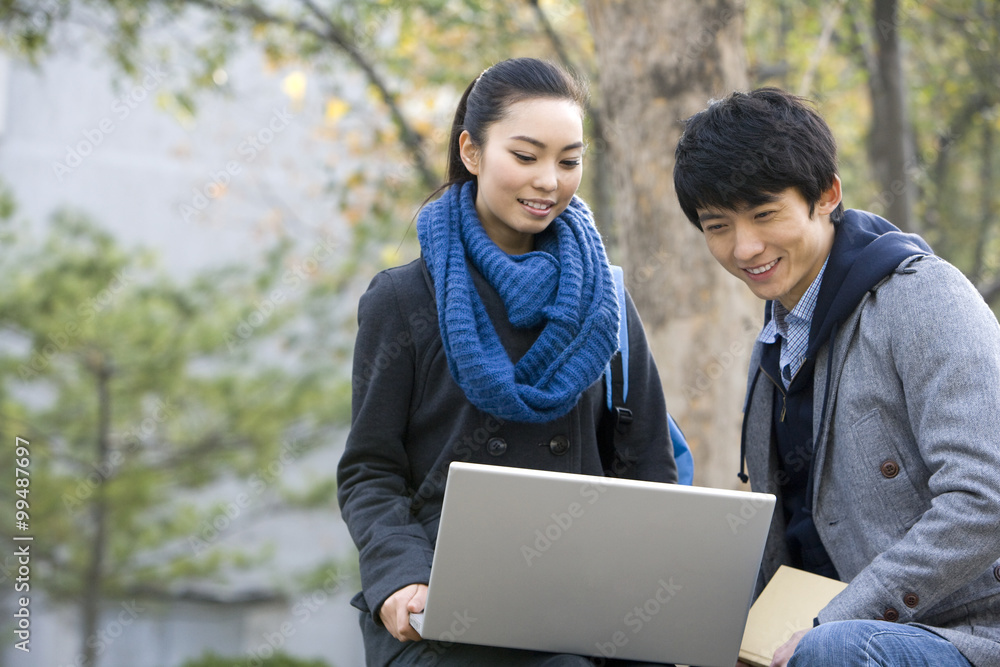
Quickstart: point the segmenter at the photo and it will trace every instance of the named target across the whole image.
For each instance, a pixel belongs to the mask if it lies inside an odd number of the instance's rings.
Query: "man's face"
[[[733,210],[708,207],[697,210],[709,250],[718,262],[731,273],[744,281],[753,293],[761,299],[779,301],[789,311],[793,309],[820,271],[832,247],[835,228],[828,216],[840,202],[840,182],[835,177],[835,182],[816,205],[812,217],[807,202],[797,189],[790,188],[773,195],[769,203]]]

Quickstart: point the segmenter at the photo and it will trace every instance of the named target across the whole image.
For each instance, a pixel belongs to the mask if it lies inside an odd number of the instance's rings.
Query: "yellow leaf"
[[[424,137],[428,136],[435,130],[435,125],[426,119],[419,119],[413,122],[413,128],[417,134]]]
[[[380,254],[383,265],[392,266],[399,263],[399,253],[397,248],[391,245],[385,245],[382,249]]]
[[[326,104],[325,113],[325,118],[328,123],[335,123],[350,110],[350,105],[345,101],[335,97],[329,99]]]
[[[363,216],[362,211],[355,207],[344,210],[343,214],[345,219],[350,226],[355,226],[362,220]]]
[[[399,51],[404,55],[409,55],[413,54],[421,43],[416,34],[412,33],[404,33],[400,38],[398,44]]]
[[[307,77],[301,70],[297,70],[288,74],[283,80],[281,86],[284,93],[295,103],[300,103],[304,97],[307,86]]]
[[[365,180],[365,175],[361,172],[354,172],[347,180],[345,184],[348,189],[351,189],[359,187],[364,184]]]

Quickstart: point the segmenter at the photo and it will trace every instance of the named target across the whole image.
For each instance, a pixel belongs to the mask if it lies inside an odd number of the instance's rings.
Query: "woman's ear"
[[[816,206],[817,212],[821,215],[828,215],[834,211],[840,203],[842,199],[842,186],[841,181],[838,175],[834,174],[831,186],[821,194]]]
[[[478,176],[479,172],[480,149],[474,143],[471,136],[467,130],[463,130],[459,138],[459,152],[464,165],[471,174]]]

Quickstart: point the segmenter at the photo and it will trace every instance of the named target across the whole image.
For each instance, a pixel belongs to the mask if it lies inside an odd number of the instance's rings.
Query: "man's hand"
[[[422,638],[412,627],[409,623],[409,613],[423,611],[426,601],[428,587],[424,584],[411,584],[393,593],[383,604],[379,612],[380,617],[387,630],[399,641],[418,641]]]
[[[798,631],[792,635],[790,639],[776,650],[771,663],[771,667],[785,667],[795,650],[799,642],[809,629]]]

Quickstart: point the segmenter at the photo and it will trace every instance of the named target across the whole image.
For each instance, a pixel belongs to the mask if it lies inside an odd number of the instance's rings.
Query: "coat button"
[[[570,449],[570,442],[567,436],[563,435],[556,435],[550,440],[549,447],[551,452],[556,455],[563,455]]]
[[[909,593],[904,595],[903,600],[905,605],[910,608],[913,608],[917,606],[919,602],[919,596],[914,593]]]
[[[899,618],[899,612],[894,608],[890,607],[885,610],[883,617],[883,620],[890,622],[897,622]]]
[[[487,450],[490,455],[495,456],[501,456],[507,451],[507,444],[503,438],[491,438],[487,443]]]
[[[881,464],[880,469],[882,475],[887,479],[891,479],[897,476],[900,470],[899,466],[895,461],[887,460]]]
[[[997,581],[1000,582],[1000,565],[999,565],[994,568],[993,573],[994,576]]]

